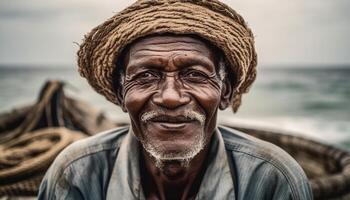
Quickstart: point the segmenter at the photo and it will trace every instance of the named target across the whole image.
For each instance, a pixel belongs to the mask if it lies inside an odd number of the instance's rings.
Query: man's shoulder
[[[128,127],[123,127],[106,131],[93,136],[75,142],[64,149],[56,158],[47,172],[41,184],[39,192],[39,199],[50,199],[56,196],[61,196],[62,200],[70,192],[75,195],[82,194],[88,194],[100,198],[108,184],[109,175],[113,166],[118,153],[119,147],[124,137],[128,132]],[[87,185],[93,186],[94,189],[92,194],[88,186]],[[79,188],[80,192],[74,192],[74,187]]]
[[[255,158],[252,160],[259,160],[255,162],[263,161],[270,164],[276,168],[283,171],[287,171],[293,174],[300,173],[300,175],[304,175],[303,171],[297,162],[289,154],[279,147],[273,144],[259,139],[237,130],[228,127],[220,126],[219,129],[222,135],[225,145],[226,149],[234,154],[239,154],[248,157]]]
[[[65,164],[68,165],[73,162],[82,158],[90,156],[100,152],[110,151],[111,150],[118,149],[124,137],[128,132],[129,128],[127,127],[119,127],[102,132],[90,137],[76,141],[68,146],[57,156],[56,160],[64,160]]]
[[[303,170],[297,162],[287,153],[279,147],[271,143],[267,142],[246,134],[237,130],[222,126],[220,126],[219,129],[222,135],[225,145],[226,150],[230,151],[240,176],[248,179],[245,182],[255,181],[253,182],[267,182],[269,186],[276,184],[275,186],[282,184],[288,185],[294,199],[306,199],[301,197],[311,195],[310,188],[308,184],[308,180]],[[257,176],[266,180],[256,180]],[[268,176],[264,176],[264,174],[269,174]]]
[[[295,160],[287,153],[279,147],[271,143],[262,140],[235,129],[230,128],[225,126],[219,126],[219,129],[222,135],[225,145],[226,149],[233,152],[239,152],[247,154],[268,161],[277,161],[285,163],[290,161],[294,162]]]
[[[95,135],[75,142],[66,147],[55,159],[53,163],[50,168],[52,168],[50,171],[54,173],[52,176],[59,175],[63,173],[67,168],[72,167],[80,168],[82,167],[89,168],[89,166],[95,162],[104,158],[116,158],[120,144],[125,135],[128,133],[128,127],[121,127],[102,132]],[[99,165],[103,165],[105,162],[99,162]]]

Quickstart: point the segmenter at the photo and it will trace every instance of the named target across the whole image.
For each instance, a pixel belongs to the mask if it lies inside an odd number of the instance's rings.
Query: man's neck
[[[175,199],[193,199],[197,193],[199,189],[202,178],[203,178],[207,163],[204,162],[209,148],[208,144],[198,155],[189,162],[188,166],[184,166],[179,162],[175,161],[164,163],[162,170],[158,168],[155,164],[154,158],[152,157],[142,148],[140,157],[141,161],[141,175],[143,188],[145,193],[146,199],[160,199],[164,200]]]

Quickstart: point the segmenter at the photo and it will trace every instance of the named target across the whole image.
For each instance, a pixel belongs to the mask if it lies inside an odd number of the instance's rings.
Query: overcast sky
[[[283,65],[310,65],[319,66],[350,65],[350,14],[349,10],[350,6],[350,0],[223,0],[244,17],[256,36],[256,44],[260,66]],[[75,57],[78,46],[74,43],[81,43],[84,34],[95,26],[133,2],[128,0],[31,0],[0,0],[0,65],[14,64],[19,65],[57,65],[68,66],[75,65]]]

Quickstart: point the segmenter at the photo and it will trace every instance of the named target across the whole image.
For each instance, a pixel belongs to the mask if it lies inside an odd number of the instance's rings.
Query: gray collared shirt
[[[216,131],[212,140],[207,159],[209,163],[206,170],[195,200],[210,199],[240,199],[244,200],[257,199],[301,199],[312,199],[312,194],[306,176],[298,164],[287,154],[276,146],[246,135],[236,130],[220,127]],[[39,199],[89,199],[93,200],[104,199],[145,199],[142,187],[139,165],[139,151],[140,146],[130,128],[126,127],[109,131],[74,143],[64,150],[56,159],[44,177],[38,195]],[[237,184],[235,188],[231,174],[229,162],[233,162],[235,176],[233,176]],[[228,159],[226,151],[228,151],[232,159]]]

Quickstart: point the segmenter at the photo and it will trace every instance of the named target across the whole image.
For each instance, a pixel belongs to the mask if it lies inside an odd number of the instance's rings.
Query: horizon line
[[[340,63],[312,64],[292,63],[288,64],[284,63],[285,64],[263,64],[259,65],[258,63],[257,69],[280,69],[301,68],[322,69],[337,69],[350,68],[350,63]],[[22,64],[8,63],[10,64],[4,63],[0,63],[0,68],[3,69],[34,69],[53,69],[57,68],[64,69],[78,68],[78,65],[66,64],[59,63],[57,64]]]

